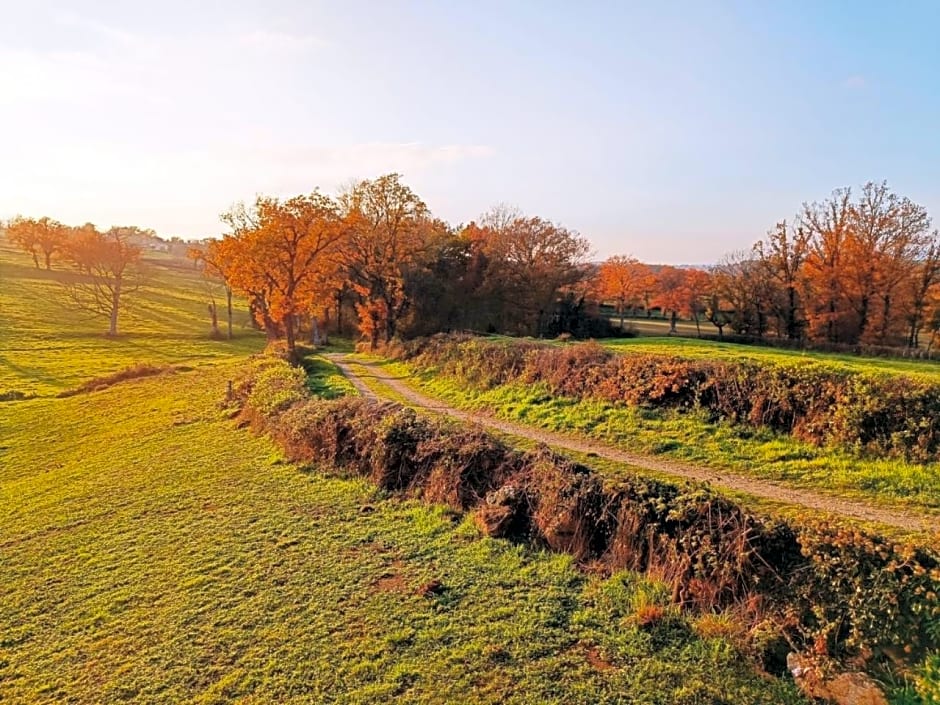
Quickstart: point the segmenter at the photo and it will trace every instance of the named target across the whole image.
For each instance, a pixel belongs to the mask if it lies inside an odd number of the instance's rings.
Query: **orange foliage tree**
[[[599,266],[596,277],[595,290],[597,296],[603,301],[613,301],[620,319],[620,329],[624,328],[625,311],[628,306],[634,307],[641,297],[643,292],[643,273],[639,262],[631,256],[617,255],[609,258]]]
[[[486,264],[482,291],[499,311],[502,331],[542,335],[562,293],[576,291],[581,283],[591,279],[591,271],[584,265],[591,248],[588,241],[576,232],[538,216],[525,216],[513,208],[499,205],[481,218],[480,226],[474,235]]]
[[[350,283],[358,297],[357,309],[361,333],[374,350],[380,341],[389,342],[397,333],[400,321],[408,311],[411,300],[405,285],[407,270],[420,264],[440,224],[433,220],[426,205],[401,179],[400,174],[388,174],[375,179],[358,182],[340,197],[346,235],[341,252],[342,262]]]
[[[298,329],[301,317],[312,313],[323,304],[322,274],[332,266],[345,231],[335,201],[315,190],[312,194],[297,196],[284,201],[270,197],[259,197],[250,209],[241,203],[222,215],[222,219],[233,231],[221,240],[212,242],[207,249],[207,257],[219,266],[223,278],[236,290],[247,296],[256,321],[263,326],[270,337],[284,336],[290,353],[295,352]]]
[[[51,269],[51,261],[54,254],[63,251],[67,243],[70,232],[69,227],[47,217],[36,219],[17,216],[7,223],[5,227],[9,239],[21,249],[32,256],[36,269],[40,268],[39,254],[43,255],[44,263],[47,270]]]
[[[682,313],[687,311],[690,298],[687,286],[686,272],[680,268],[664,265],[658,271],[656,277],[657,284],[656,293],[652,302],[654,306],[658,306],[665,312],[670,313],[670,334],[675,334],[677,319]]]
[[[213,240],[204,245],[190,247],[187,251],[187,255],[202,272],[206,284],[206,288],[209,299],[208,309],[210,314],[212,337],[220,337],[217,310],[214,291],[217,285],[221,284],[226,298],[227,337],[230,341],[233,337],[233,289],[226,276],[231,264],[224,259],[227,254],[227,248],[213,247]]]
[[[695,323],[698,336],[701,337],[700,323],[702,316],[706,313],[712,288],[712,278],[708,272],[698,269],[690,269],[685,271],[685,293],[687,297],[686,310]]]

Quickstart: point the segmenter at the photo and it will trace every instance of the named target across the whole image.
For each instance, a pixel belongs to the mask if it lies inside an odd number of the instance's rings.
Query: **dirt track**
[[[369,376],[415,407],[463,420],[505,433],[526,438],[561,449],[566,449],[581,453],[593,453],[600,457],[639,468],[696,481],[706,482],[716,487],[742,492],[752,496],[786,504],[800,506],[838,516],[873,522],[910,531],[936,531],[940,525],[940,518],[873,506],[860,502],[802,489],[791,488],[772,482],[729,472],[630,452],[594,441],[575,438],[502,420],[487,414],[458,409],[419,392],[378,365],[362,361],[355,362],[369,370]],[[344,355],[332,354],[330,358],[363,396],[377,398],[376,393],[353,371]]]

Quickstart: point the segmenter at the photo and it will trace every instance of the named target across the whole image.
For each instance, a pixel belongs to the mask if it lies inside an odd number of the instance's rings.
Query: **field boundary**
[[[629,452],[603,443],[530,427],[496,418],[483,412],[462,410],[419,392],[401,378],[393,375],[372,361],[358,359],[352,362],[368,369],[371,378],[420,409],[447,416],[505,433],[526,438],[558,448],[597,456],[640,469],[712,485],[717,488],[739,492],[759,498],[790,505],[799,506],[840,517],[874,523],[914,532],[928,532],[936,529],[938,517],[909,511],[888,509],[813,491],[795,488],[726,471]],[[327,356],[364,396],[378,396],[362,379],[363,375],[353,370],[347,355],[334,353]]]

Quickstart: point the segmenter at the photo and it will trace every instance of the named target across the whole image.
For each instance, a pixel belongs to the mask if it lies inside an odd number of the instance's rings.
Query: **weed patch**
[[[158,365],[139,363],[109,375],[92,378],[74,389],[63,392],[57,395],[61,398],[98,391],[126,381],[159,375],[175,373],[179,369],[168,365]]]

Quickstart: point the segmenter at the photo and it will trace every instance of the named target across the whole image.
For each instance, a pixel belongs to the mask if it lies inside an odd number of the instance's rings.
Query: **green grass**
[[[238,324],[235,342],[209,340],[202,285],[195,273],[164,258],[153,263],[150,287],[134,298],[117,341],[102,337],[103,321],[78,318],[59,304],[58,276],[35,270],[26,258],[0,246],[0,390],[40,395],[0,406],[0,703],[312,702],[317,703],[802,703],[788,682],[760,677],[726,639],[696,637],[692,618],[667,609],[668,618],[648,628],[637,627],[632,610],[658,592],[655,585],[625,574],[606,579],[581,573],[569,558],[482,537],[470,521],[442,508],[389,499],[365,482],[332,477],[287,463],[271,442],[240,428],[220,403],[248,353],[261,349],[263,338]],[[176,365],[174,374],[124,381],[102,390],[61,398],[53,395],[137,363]],[[350,392],[350,384],[327,359],[307,357],[308,387],[328,398]],[[439,594],[422,594],[420,587],[435,579],[444,586]]]
[[[723,638],[698,639],[686,618],[674,614],[651,628],[636,627],[630,612],[652,588],[625,574],[605,580],[580,574],[568,558],[480,537],[472,523],[439,508],[383,498],[367,483],[328,477],[287,464],[268,440],[238,429],[218,404],[235,367],[227,363],[160,378],[136,380],[71,398],[18,401],[0,406],[0,560],[4,588],[0,593],[0,702],[121,702],[514,703],[783,703],[800,701],[784,682],[759,678]],[[433,579],[445,586],[439,595],[422,596],[418,587]]]
[[[302,364],[307,374],[307,387],[313,395],[326,399],[333,399],[341,396],[357,394],[355,388],[352,384],[339,370],[334,363],[320,355],[309,355],[303,359]]]
[[[940,361],[892,359],[855,356],[855,355],[781,349],[678,337],[641,337],[621,339],[606,339],[599,342],[618,353],[646,353],[669,354],[691,359],[719,359],[742,360],[789,365],[793,364],[824,365],[829,368],[853,372],[870,372],[924,376],[940,381]]]
[[[384,362],[386,368],[411,382],[423,391],[460,408],[486,410],[501,418],[540,428],[599,440],[630,451],[662,456],[737,472],[796,486],[821,490],[885,505],[926,510],[940,509],[940,464],[919,465],[898,460],[864,459],[845,451],[816,447],[764,429],[758,430],[727,424],[709,422],[696,414],[646,409],[589,399],[581,401],[552,395],[544,385],[505,385],[484,392],[431,371],[417,371],[402,363]]]
[[[61,269],[36,270],[29,257],[12,249],[5,240],[0,239],[0,396],[14,392],[23,395],[49,396],[75,387],[89,378],[109,374],[137,363],[192,365],[230,360],[260,350],[264,344],[264,337],[250,328],[247,310],[240,301],[235,316],[235,338],[231,340],[210,340],[207,309],[208,297],[202,277],[188,263],[164,257],[147,262],[149,273],[147,282],[141,290],[127,295],[128,310],[121,312],[118,338],[106,338],[107,321],[75,310],[69,306],[60,281],[71,274]]]

